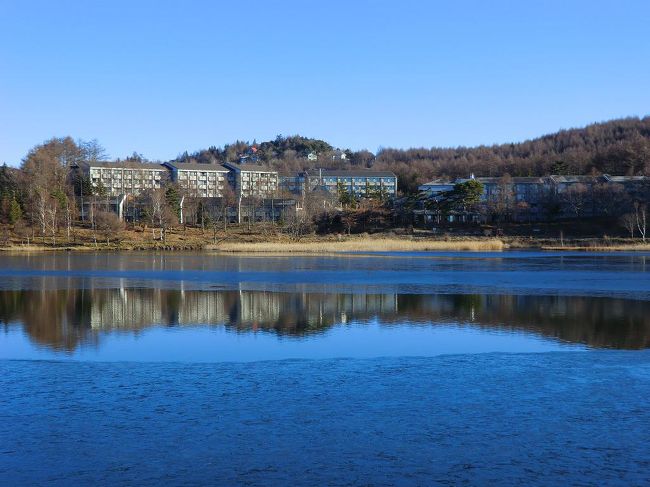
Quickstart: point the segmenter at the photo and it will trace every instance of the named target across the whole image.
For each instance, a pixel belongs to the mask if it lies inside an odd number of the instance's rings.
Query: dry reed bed
[[[620,251],[650,251],[650,244],[644,244],[641,243],[637,244],[592,245],[578,246],[542,246],[540,249],[550,251],[576,251],[597,252]]]
[[[208,247],[209,249],[227,252],[278,253],[327,253],[363,251],[372,252],[405,251],[437,251],[444,250],[467,251],[501,251],[506,247],[503,241],[495,239],[483,240],[452,240],[448,241],[434,240],[370,239],[353,239],[341,241],[305,242],[230,242]]]

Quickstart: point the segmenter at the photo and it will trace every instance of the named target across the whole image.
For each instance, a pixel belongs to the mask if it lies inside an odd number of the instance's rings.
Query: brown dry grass
[[[225,242],[215,246],[208,246],[207,249],[228,252],[257,253],[329,253],[363,251],[372,252],[407,251],[438,251],[445,250],[468,251],[502,251],[506,245],[500,240],[495,239],[477,240],[414,240],[390,238],[354,238],[348,240],[336,241],[284,242]]]
[[[619,251],[650,251],[650,244],[637,243],[639,244],[625,244],[603,245],[566,246],[542,246],[541,250],[562,251],[581,251],[596,252]]]
[[[202,232],[199,228],[176,229],[170,232],[165,243],[157,239],[158,232],[136,227],[121,232],[119,244],[114,238],[108,244],[100,238],[94,245],[92,233],[88,228],[75,228],[69,241],[64,233],[58,236],[56,246],[52,245],[51,239],[30,238],[27,246],[27,239],[13,234],[8,226],[0,226],[0,251],[11,252],[74,251],[163,251],[167,250],[188,251],[204,250],[231,252],[275,253],[279,254],[302,253],[379,252],[404,251],[498,251],[506,249],[523,248],[558,251],[590,251],[594,252],[611,251],[650,251],[650,243],[644,244],[639,240],[622,238],[589,238],[565,240],[561,246],[559,240],[548,238],[503,237],[498,239],[484,237],[460,236],[435,237],[421,233],[413,235],[401,235],[393,233],[371,235],[365,234],[348,236],[340,235],[329,235],[325,236],[309,235],[297,242],[275,227],[256,226],[249,231],[245,226],[231,225],[227,231],[219,230],[215,238],[211,231]]]

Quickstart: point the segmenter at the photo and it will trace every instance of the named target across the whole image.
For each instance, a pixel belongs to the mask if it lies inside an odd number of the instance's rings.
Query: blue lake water
[[[401,253],[346,256],[227,256],[197,253],[1,255],[0,263],[0,484],[68,485],[126,484],[219,485],[354,485],[517,484],[650,485],[650,284],[647,254],[502,252],[498,253]]]

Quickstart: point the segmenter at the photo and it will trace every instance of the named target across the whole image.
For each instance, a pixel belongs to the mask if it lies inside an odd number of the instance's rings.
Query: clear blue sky
[[[136,150],[151,159],[170,159],[181,153],[238,140],[262,140],[296,133],[324,139],[341,148],[418,147],[490,144],[522,140],[561,129],[617,117],[650,114],[650,1],[534,1],[270,1],[56,1],[0,0],[0,160],[17,165],[29,148],[55,135],[99,140],[113,157],[122,157]]]

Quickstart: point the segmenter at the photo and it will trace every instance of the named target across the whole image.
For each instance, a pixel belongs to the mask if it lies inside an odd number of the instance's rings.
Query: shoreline
[[[153,243],[149,245],[138,245],[134,246],[124,245],[112,245],[100,244],[96,247],[88,245],[81,245],[43,246],[39,245],[0,247],[0,252],[10,253],[47,252],[142,252],[187,251],[233,254],[240,253],[290,254],[294,253],[311,254],[370,252],[404,252],[427,251],[502,251],[508,248],[507,244],[499,239],[430,240],[418,239],[381,238],[375,239],[352,238],[348,240],[337,241],[331,240],[320,240],[299,242],[285,241],[271,241],[261,242],[233,241],[216,244],[190,245],[165,244]]]
[[[304,241],[295,241],[279,238],[269,237],[264,241],[238,238],[234,236],[216,244],[204,242],[169,242],[164,244],[156,241],[114,244],[99,243],[96,245],[85,242],[78,244],[63,244],[59,246],[45,245],[28,245],[14,244],[10,246],[0,247],[1,253],[96,252],[203,252],[231,254],[275,254],[279,255],[302,254],[349,254],[363,252],[424,252],[447,251],[470,252],[500,252],[510,250],[596,252],[650,252],[650,243],[632,242],[617,242],[607,243],[600,239],[590,239],[558,245],[550,240],[514,238],[487,238],[475,237],[444,239],[385,236],[381,237],[353,236],[335,240],[327,237],[305,239]]]

